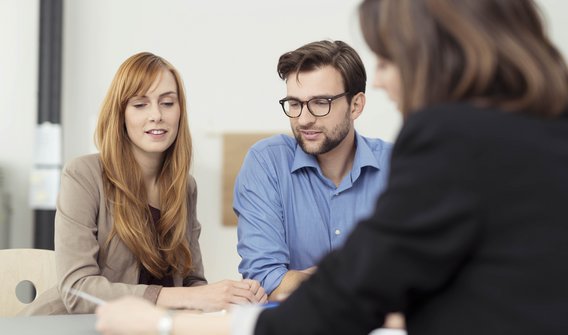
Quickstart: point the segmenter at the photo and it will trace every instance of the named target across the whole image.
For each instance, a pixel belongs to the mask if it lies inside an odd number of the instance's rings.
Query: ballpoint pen
[[[102,305],[106,303],[106,301],[82,291],[72,288],[71,289],[70,287],[65,289],[65,291],[91,302],[97,305]]]

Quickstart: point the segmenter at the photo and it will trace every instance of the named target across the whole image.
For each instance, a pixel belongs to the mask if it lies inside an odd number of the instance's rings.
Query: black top
[[[165,287],[173,287],[174,285],[173,278],[170,270],[169,274],[165,276],[160,279],[155,277],[142,265],[140,266],[139,283],[140,284],[153,285],[157,285]],[[161,216],[160,210],[151,206],[149,206],[152,217],[153,224],[157,225]]]
[[[425,110],[410,116],[404,125],[394,147],[388,186],[378,201],[374,216],[358,225],[342,249],[332,253],[321,262],[317,272],[278,308],[262,311],[254,334],[366,334],[382,325],[386,313],[400,310],[406,314],[408,334],[460,335],[475,334],[568,334],[568,149],[568,118],[544,119],[492,109],[479,109],[466,104],[451,104]]]

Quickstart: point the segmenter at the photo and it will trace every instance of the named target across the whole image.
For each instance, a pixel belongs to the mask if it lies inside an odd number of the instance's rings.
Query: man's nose
[[[307,103],[303,103],[301,107],[300,115],[297,119],[299,124],[302,125],[310,124],[315,122],[316,117],[312,115],[308,108]]]

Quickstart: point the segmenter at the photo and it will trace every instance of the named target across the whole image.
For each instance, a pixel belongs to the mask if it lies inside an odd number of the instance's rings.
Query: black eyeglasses
[[[308,110],[313,116],[317,117],[321,117],[325,116],[329,114],[331,110],[331,105],[333,101],[347,95],[350,92],[346,92],[330,97],[315,97],[307,101],[301,101],[297,99],[291,98],[286,98],[279,100],[280,105],[281,105],[284,112],[288,117],[292,118],[296,118],[300,116],[302,112],[304,104],[306,104]]]

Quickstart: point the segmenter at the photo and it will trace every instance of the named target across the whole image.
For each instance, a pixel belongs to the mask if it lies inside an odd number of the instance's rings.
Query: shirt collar
[[[293,173],[300,169],[307,167],[311,167],[315,168],[319,171],[319,164],[315,156],[307,153],[302,149],[300,145],[296,141],[296,145],[293,163],[291,169],[291,173]]]
[[[370,166],[375,168],[378,170],[380,169],[378,161],[375,155],[369,146],[364,138],[355,131],[355,138],[357,147],[355,155],[354,160],[352,171],[359,170],[366,166]]]

